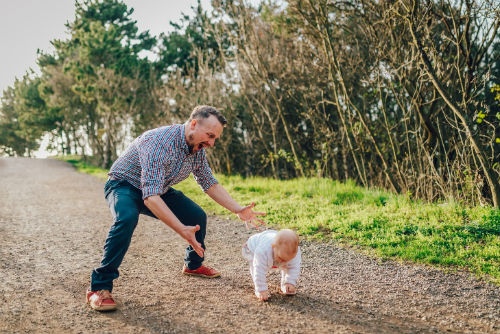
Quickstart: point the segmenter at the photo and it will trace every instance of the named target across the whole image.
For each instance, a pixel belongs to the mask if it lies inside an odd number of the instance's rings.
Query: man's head
[[[299,241],[297,234],[293,231],[289,229],[283,229],[278,232],[272,245],[274,257],[274,260],[279,263],[288,262],[293,259],[296,255],[298,251]]]
[[[185,125],[185,133],[186,139],[190,152],[193,153],[205,147],[213,147],[216,139],[219,138],[227,122],[224,116],[214,107],[203,105],[201,105],[194,108],[188,120]]]

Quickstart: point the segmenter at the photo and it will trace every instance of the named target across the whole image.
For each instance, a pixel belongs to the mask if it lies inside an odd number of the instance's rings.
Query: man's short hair
[[[206,119],[210,117],[212,115],[216,116],[218,120],[224,128],[227,124],[227,121],[220,111],[219,111],[214,107],[206,105],[197,105],[193,110],[188,121],[190,121],[194,119]]]

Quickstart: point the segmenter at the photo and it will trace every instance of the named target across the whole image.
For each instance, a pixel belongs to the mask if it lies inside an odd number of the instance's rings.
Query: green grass
[[[325,240],[333,239],[342,244],[353,246],[382,259],[393,259],[433,265],[451,269],[466,269],[480,277],[488,279],[500,285],[500,211],[485,207],[467,207],[455,202],[425,203],[413,200],[407,196],[397,195],[384,191],[362,188],[351,182],[343,183],[327,179],[307,178],[282,181],[259,177],[245,178],[234,176],[216,175],[217,179],[240,204],[249,204],[253,201],[257,202],[256,210],[267,212],[265,219],[269,226],[293,228],[304,236]],[[193,177],[175,186],[199,204],[210,214],[227,215],[227,211],[218,205],[202,192],[193,179]],[[85,164],[72,156],[68,161],[74,164],[81,171],[105,177],[106,171]]]
[[[107,179],[107,170],[97,167],[88,162],[83,160],[81,156],[71,155],[65,156],[57,156],[53,158],[71,163],[72,165],[76,167],[79,172],[85,173],[93,175],[102,179]]]

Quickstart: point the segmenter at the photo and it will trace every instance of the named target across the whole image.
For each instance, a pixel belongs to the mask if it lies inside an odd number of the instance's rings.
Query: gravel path
[[[216,217],[209,217],[206,263],[222,271],[222,278],[210,280],[181,275],[185,242],[158,221],[142,216],[121,269],[121,277],[115,281],[114,295],[119,305],[119,310],[111,313],[99,313],[91,310],[83,301],[92,268],[99,263],[105,238],[112,219],[103,196],[103,181],[88,175],[78,173],[68,163],[47,159],[0,158],[0,333],[303,333],[500,333],[500,288],[476,279],[465,273],[446,274],[438,270],[421,266],[400,264],[392,261],[382,262],[333,244],[302,241],[303,264],[297,295],[291,298],[278,295],[279,273],[271,273],[269,277],[272,297],[268,303],[259,302],[254,296],[249,274],[240,253],[240,246],[253,231],[247,231],[242,222]]]

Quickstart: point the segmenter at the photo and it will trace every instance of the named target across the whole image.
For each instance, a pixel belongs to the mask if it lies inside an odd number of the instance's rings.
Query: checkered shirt
[[[124,153],[113,163],[108,175],[116,179],[125,180],[142,191],[143,199],[151,196],[164,194],[170,187],[184,180],[192,173],[196,181],[205,192],[213,185],[218,183],[214,177],[208,163],[204,149],[197,151],[193,154],[189,154],[189,149],[185,139],[185,132],[183,123],[175,125],[165,126],[147,131],[134,140]]]

